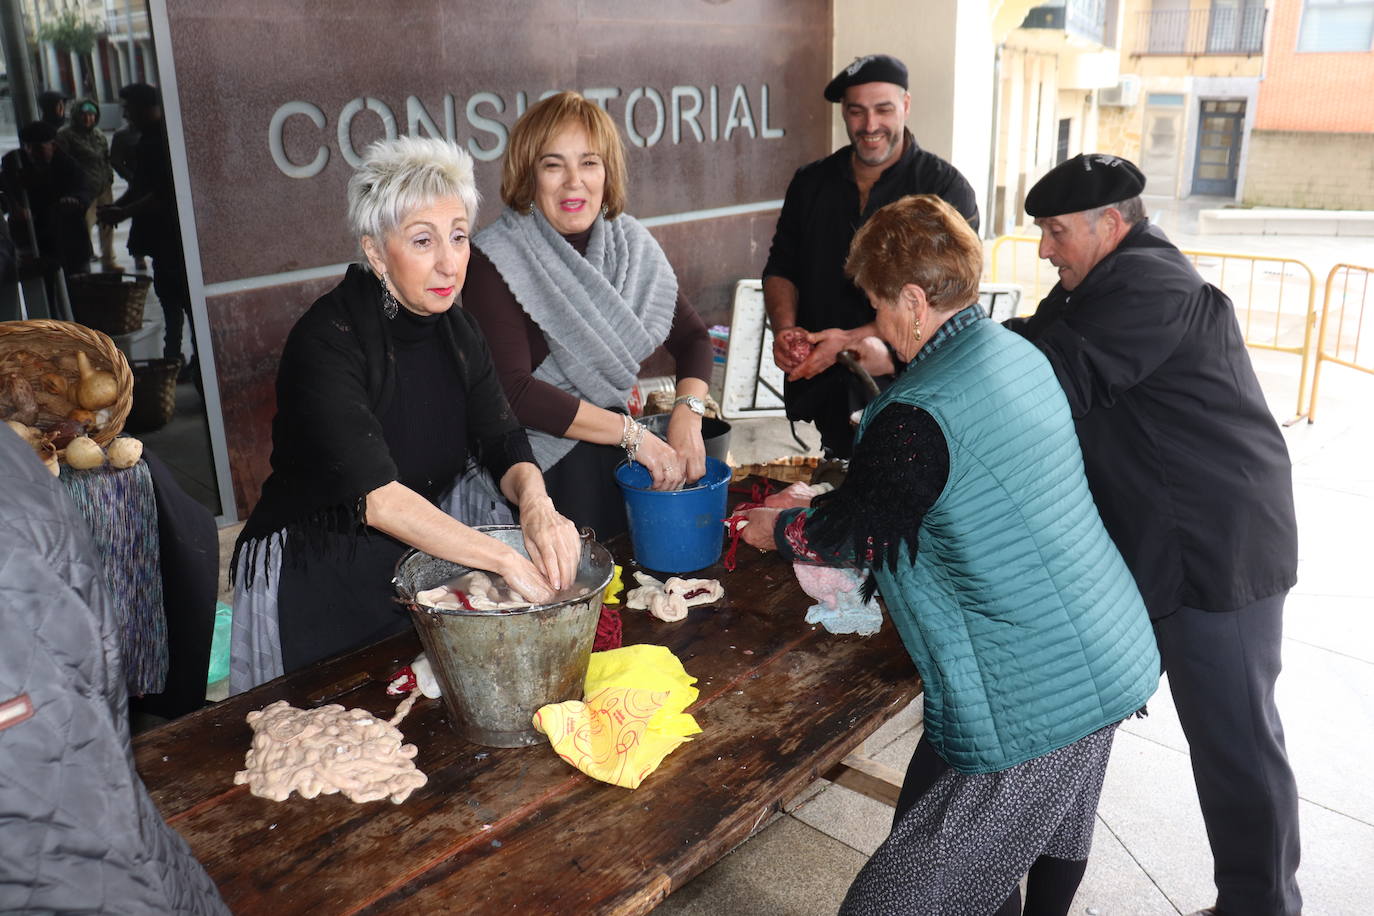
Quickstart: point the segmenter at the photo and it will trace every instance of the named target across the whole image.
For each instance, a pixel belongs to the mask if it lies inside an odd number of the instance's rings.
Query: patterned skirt
[[[987,774],[966,774],[947,769],[895,824],[890,835],[856,877],[841,908],[841,916],[974,916],[995,913],[1038,857],[1045,855],[1072,860],[1086,859],[1090,850],[1096,811],[1117,724],[1111,724],[1070,745],[1004,770]]]

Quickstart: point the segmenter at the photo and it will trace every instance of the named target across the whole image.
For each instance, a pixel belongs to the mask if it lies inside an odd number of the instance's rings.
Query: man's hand
[[[804,328],[793,326],[774,333],[773,353],[776,365],[785,373],[790,373],[802,364],[811,351],[810,334]]]
[[[854,342],[853,331],[832,328],[808,334],[808,339],[814,345],[810,355],[792,370],[787,376],[789,381],[811,378],[830,368],[835,363],[838,352],[852,346]]]

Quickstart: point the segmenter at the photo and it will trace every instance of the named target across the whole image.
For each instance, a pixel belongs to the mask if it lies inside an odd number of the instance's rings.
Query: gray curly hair
[[[472,157],[449,140],[403,136],[374,142],[365,150],[363,162],[348,182],[348,216],[350,227],[359,241],[368,235],[380,242],[400,226],[407,214],[447,197],[457,197],[463,203],[470,225],[475,225],[480,197],[475,184]]]

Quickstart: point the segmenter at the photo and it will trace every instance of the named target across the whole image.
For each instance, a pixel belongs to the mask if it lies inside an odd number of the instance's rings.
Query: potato
[[[141,457],[144,446],[140,440],[130,437],[120,437],[111,442],[107,450],[110,463],[113,467],[121,469],[129,468],[137,464]]]
[[[99,467],[105,463],[106,455],[97,442],[85,436],[81,436],[71,440],[66,447],[65,457],[68,465],[75,469],[81,470]]]

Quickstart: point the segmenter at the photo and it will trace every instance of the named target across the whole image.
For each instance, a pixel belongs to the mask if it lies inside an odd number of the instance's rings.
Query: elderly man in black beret
[[[1186,257],[1146,218],[1140,196],[1146,181],[1137,167],[1122,158],[1090,153],[1074,157],[1047,173],[1028,193],[1026,209],[1042,232],[1039,254],[1058,269],[1059,282],[1030,317],[1006,322],[1047,354],[1069,399],[1080,440],[1087,478],[1104,522],[1131,569],[1152,617],[1163,664],[1191,755],[1195,781],[1215,861],[1216,905],[1200,912],[1244,916],[1300,913],[1302,900],[1295,879],[1300,853],[1296,788],[1273,695],[1280,666],[1283,603],[1296,578],[1297,548],[1290,461],[1283,436],[1264,400],[1229,299],[1201,278]]]
[[[814,420],[828,454],[848,458],[854,441],[849,416],[865,397],[854,376],[835,361],[842,350],[857,350],[869,371],[892,373],[894,366],[874,331],[874,311],[863,294],[844,275],[844,265],[854,233],[880,207],[911,194],[933,193],[950,203],[977,229],[978,211],[974,191],[957,169],[941,158],[920,148],[905,124],[910,111],[907,67],[889,55],[871,55],[857,59],[838,74],[824,89],[825,100],[839,104],[851,144],[798,170],[789,185],[763,276],[765,304],[775,337],[774,360],[786,374],[784,398],[790,420]]]

